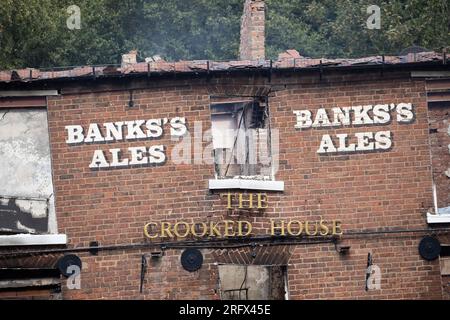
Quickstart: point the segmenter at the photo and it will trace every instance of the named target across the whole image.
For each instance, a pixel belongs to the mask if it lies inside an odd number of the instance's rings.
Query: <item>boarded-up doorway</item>
[[[219,271],[221,298],[223,300],[284,300],[287,296],[287,278],[286,274],[287,268],[283,266],[245,265],[219,265]]]

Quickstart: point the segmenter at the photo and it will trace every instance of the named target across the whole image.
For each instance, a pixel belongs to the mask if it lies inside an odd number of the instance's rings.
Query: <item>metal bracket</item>
[[[320,60],[319,71],[319,80],[322,81],[323,77],[323,65],[322,60]]]
[[[129,93],[129,99],[128,106],[129,108],[133,108],[135,105],[133,98],[133,90],[130,90]]]
[[[272,79],[273,65],[273,61],[271,58],[270,61],[268,76],[268,82],[271,83]]]
[[[257,255],[255,250],[256,246],[256,243],[252,243],[251,246],[252,250],[251,255],[253,259],[255,259]]]
[[[144,292],[143,291],[143,286],[145,278],[145,275],[147,271],[147,265],[148,267],[147,258],[145,254],[141,256],[141,266],[140,283],[140,293]]]

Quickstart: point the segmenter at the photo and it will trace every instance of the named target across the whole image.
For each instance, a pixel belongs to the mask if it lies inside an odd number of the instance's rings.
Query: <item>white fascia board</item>
[[[21,234],[16,235],[4,235],[0,236],[0,247],[9,246],[22,246],[43,245],[63,245],[67,244],[67,236],[64,234],[55,234],[41,235]]]
[[[284,181],[255,180],[239,179],[210,179],[209,182],[209,189],[212,190],[233,189],[252,190],[277,191],[284,191]]]
[[[40,96],[57,96],[59,91],[55,90],[22,90],[18,91],[16,90],[12,90],[10,91],[0,91],[0,97],[28,97],[35,96],[33,97]]]
[[[433,214],[427,213],[427,221],[429,224],[438,223],[450,223],[450,215],[448,214]]]

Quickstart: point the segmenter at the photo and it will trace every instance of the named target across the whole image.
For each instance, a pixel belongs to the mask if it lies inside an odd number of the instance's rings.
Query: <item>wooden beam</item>
[[[427,101],[430,102],[446,102],[450,101],[450,90],[448,91],[437,92],[429,93],[427,95]]]
[[[412,71],[411,73],[411,77],[414,78],[423,78],[450,77],[450,71]]]
[[[426,82],[427,92],[430,92],[450,90],[450,78],[448,79],[431,79]]]
[[[440,259],[441,271],[441,275],[450,275],[450,257],[441,257]]]
[[[61,280],[57,278],[37,278],[33,279],[26,279],[4,280],[0,281],[0,289],[15,288],[33,287],[52,286],[56,286],[61,284]]]

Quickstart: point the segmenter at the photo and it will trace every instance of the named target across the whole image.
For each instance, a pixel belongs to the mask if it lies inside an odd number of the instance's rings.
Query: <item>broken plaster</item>
[[[0,127],[0,182],[0,194],[2,198],[8,195],[17,199],[14,203],[16,211],[21,212],[21,225],[30,229],[34,229],[39,233],[57,233],[57,226],[54,205],[53,187],[51,175],[51,167],[47,120],[47,110],[26,109],[26,110],[5,109],[0,111],[0,121],[2,120]],[[38,227],[28,221],[42,221],[43,227]],[[0,199],[0,205],[7,206],[7,200]],[[14,223],[10,228],[15,229],[21,229]],[[45,201],[32,201],[32,199],[48,199]],[[26,199],[31,201],[22,201]]]
[[[10,110],[8,110],[4,112],[0,120],[0,121],[4,120],[4,119],[6,115],[7,114],[8,114]]]

